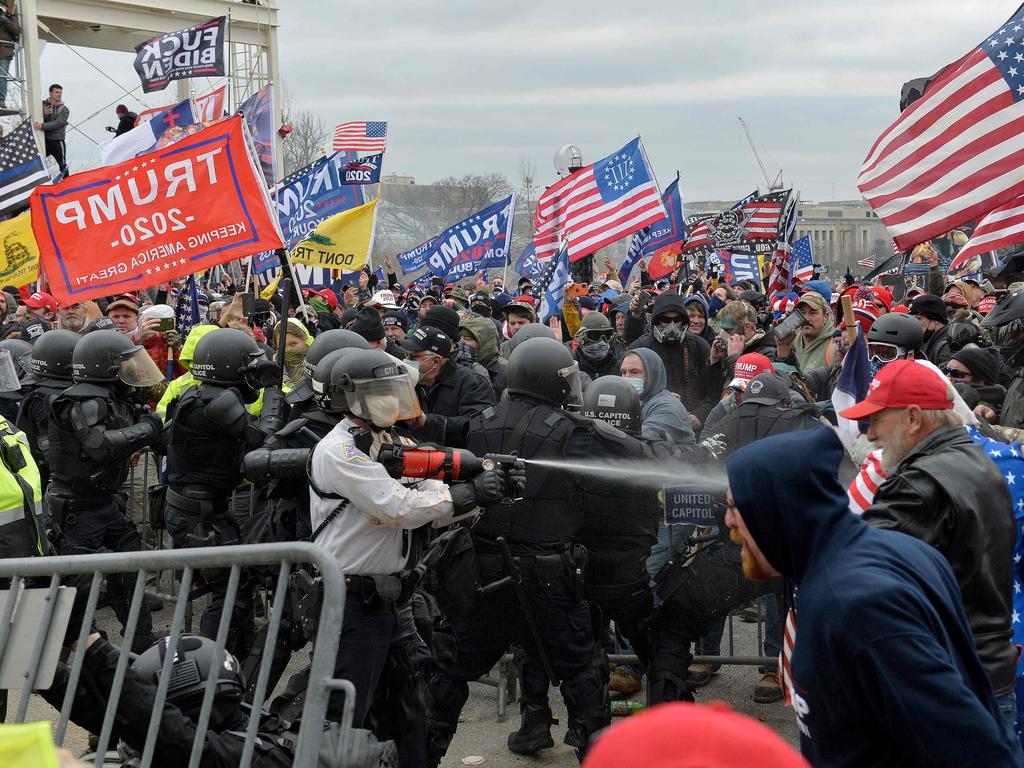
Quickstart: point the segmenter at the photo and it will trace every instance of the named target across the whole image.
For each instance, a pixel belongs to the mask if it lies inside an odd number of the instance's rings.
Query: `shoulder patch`
[[[357,448],[354,442],[345,441],[343,447],[343,458],[348,463],[370,463],[370,459],[367,455]]]

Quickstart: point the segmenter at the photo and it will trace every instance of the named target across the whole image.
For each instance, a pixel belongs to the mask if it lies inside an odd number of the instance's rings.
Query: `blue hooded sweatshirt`
[[[642,405],[642,436],[646,438],[657,439],[665,435],[678,445],[691,447],[695,445],[695,436],[685,406],[667,388],[667,378],[664,364],[659,354],[650,348],[642,348],[629,349],[629,353],[638,355],[642,360],[646,374],[645,388],[640,394]]]
[[[1003,733],[995,696],[975,650],[955,577],[944,557],[927,544],[904,534],[872,528],[848,511],[848,498],[836,475],[844,450],[832,429],[820,428],[764,438],[736,452],[726,462],[730,487],[737,507],[754,541],[772,566],[799,586],[796,597],[797,632],[792,659],[794,699],[803,753],[814,766],[978,766],[1019,766],[1020,749]]]

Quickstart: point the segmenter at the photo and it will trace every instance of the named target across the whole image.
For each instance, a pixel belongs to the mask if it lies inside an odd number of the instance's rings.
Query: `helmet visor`
[[[19,372],[12,355],[10,351],[6,349],[0,349],[0,392],[10,392],[19,390],[21,386],[19,378]]]
[[[558,370],[558,374],[561,378],[565,379],[568,385],[568,396],[565,404],[567,407],[582,408],[583,404],[582,382],[578,363],[574,361],[573,365]]]
[[[129,386],[140,387],[146,387],[154,385],[162,381],[164,377],[159,368],[143,347],[135,347],[121,355],[118,373],[120,380]]]
[[[353,381],[355,391],[348,396],[349,410],[358,417],[384,428],[392,426],[397,422],[418,417],[422,412],[414,387],[407,374],[380,379],[361,379]]]

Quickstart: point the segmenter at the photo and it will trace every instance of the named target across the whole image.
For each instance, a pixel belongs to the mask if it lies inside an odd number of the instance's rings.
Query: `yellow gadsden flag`
[[[377,203],[376,199],[368,203],[332,216],[319,223],[306,239],[298,243],[291,252],[291,258],[294,263],[350,271],[360,270],[366,262],[372,245]]]
[[[37,280],[39,275],[39,250],[32,230],[30,213],[27,211],[11,219],[0,223],[0,284],[18,287],[26,285]]]

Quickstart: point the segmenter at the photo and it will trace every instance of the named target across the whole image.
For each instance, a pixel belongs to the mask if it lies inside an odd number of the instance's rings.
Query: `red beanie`
[[[810,768],[804,758],[768,727],[748,717],[734,712],[723,702],[713,702],[709,705],[675,702],[656,706],[632,716],[608,729],[599,736],[583,761],[582,768],[622,768],[627,765],[645,768],[727,768],[755,766],[759,768]]]

